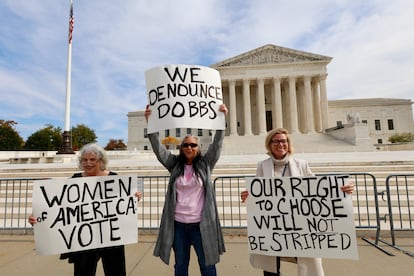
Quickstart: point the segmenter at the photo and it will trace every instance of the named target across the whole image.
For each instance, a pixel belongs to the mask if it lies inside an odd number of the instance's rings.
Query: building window
[[[171,130],[167,129],[165,131],[165,137],[171,136],[170,135],[170,131]]]
[[[147,138],[148,137],[148,133],[147,128],[144,128],[144,138]]]
[[[337,128],[342,128],[343,127],[342,122],[343,121],[336,121],[336,124]]]
[[[392,119],[388,119],[388,129],[390,130],[394,130],[394,124]]]
[[[382,139],[379,139],[377,140],[378,144],[382,144],[383,143]]]
[[[203,129],[198,129],[198,136],[203,136]]]
[[[187,133],[186,131],[187,135],[191,135],[192,131],[191,133],[191,128],[187,128]]]
[[[368,123],[367,120],[363,120],[361,121],[363,124],[367,124]]]
[[[379,131],[380,129],[381,131],[381,127],[380,120],[375,120],[375,130]]]
[[[176,137],[181,137],[181,129],[180,128],[176,128]]]
[[[209,130],[209,136],[212,136],[212,130]]]

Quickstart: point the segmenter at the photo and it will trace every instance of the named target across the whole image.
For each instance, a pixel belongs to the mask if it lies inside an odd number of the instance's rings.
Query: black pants
[[[264,271],[263,275],[266,276],[280,276],[280,274],[271,272]]]
[[[69,262],[74,262],[74,276],[95,276],[96,274],[97,264],[100,258],[102,260],[103,268],[105,276],[126,276],[126,267],[124,245],[121,246],[115,246],[104,248],[90,250],[86,251],[76,252],[70,255]]]

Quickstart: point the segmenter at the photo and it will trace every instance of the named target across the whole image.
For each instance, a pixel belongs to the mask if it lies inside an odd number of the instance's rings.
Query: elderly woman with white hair
[[[60,259],[68,259],[68,262],[74,264],[74,276],[92,276],[96,275],[97,264],[100,258],[102,261],[103,269],[106,276],[126,276],[126,272],[125,249],[123,245],[101,248],[67,253],[61,254]],[[107,169],[108,159],[105,151],[102,147],[95,143],[84,145],[81,149],[78,156],[78,165],[82,172],[79,172],[72,175],[72,178],[82,177],[101,176],[115,175],[118,174]],[[36,217],[30,215],[29,222],[33,226],[36,222]],[[141,191],[137,191],[135,194],[139,201],[142,195]]]

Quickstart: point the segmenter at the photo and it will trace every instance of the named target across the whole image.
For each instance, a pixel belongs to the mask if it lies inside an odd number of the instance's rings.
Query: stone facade
[[[352,103],[347,106],[344,101],[342,105],[339,101],[328,101],[326,84],[327,72],[327,66],[332,58],[324,56],[271,45],[264,46],[210,66],[219,71],[222,82],[223,100],[229,109],[229,113],[226,119],[226,136],[224,150],[228,153],[245,153],[262,152],[264,136],[268,130],[280,127],[286,128],[302,142],[299,146],[301,151],[308,151],[312,149],[308,141],[320,141],[317,146],[319,151],[323,151],[323,147],[332,144],[335,148],[339,144],[355,146],[352,142],[358,143],[358,138],[350,137],[341,141],[333,135],[335,141],[326,137],[325,130],[336,126],[338,121],[346,122],[350,119],[354,120],[358,119],[367,120],[367,125],[346,133],[368,133],[365,129],[368,125],[371,131],[371,122],[377,120],[375,116],[378,106],[368,116],[363,112],[352,108]],[[150,148],[145,131],[146,124],[142,111],[128,112],[128,150],[141,150]],[[411,103],[401,99],[402,104],[398,105],[402,110],[393,112],[396,126],[405,123],[410,126],[412,131],[413,123],[412,117],[409,113],[408,106],[411,111]],[[178,129],[159,134],[161,138],[167,135],[183,137],[190,132],[194,135],[202,136],[202,144],[208,144],[211,138],[211,131],[192,129]],[[362,144],[368,145],[366,138]],[[384,114],[381,120],[387,120]],[[247,144],[256,146],[243,147]],[[307,143],[304,137],[309,137]]]
[[[413,102],[409,99],[377,98],[371,98],[367,99],[358,99],[336,100],[332,100],[328,102],[329,110],[329,126],[335,126],[345,125],[349,124],[348,119],[353,117],[358,119],[357,124],[362,124],[367,125],[371,145],[372,144],[387,144],[390,136],[397,133],[409,132],[414,133],[413,111],[412,106]]]
[[[326,79],[327,75],[327,65],[332,58],[271,45],[267,45],[215,64],[211,66],[219,71],[222,81],[224,100],[229,109],[228,126],[229,136],[237,136],[262,135],[272,128],[285,127],[289,129],[291,133],[321,132],[328,127]]]

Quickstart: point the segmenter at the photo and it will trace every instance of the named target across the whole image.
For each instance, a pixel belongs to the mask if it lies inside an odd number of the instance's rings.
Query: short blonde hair
[[[287,129],[283,128],[276,128],[278,129],[274,129],[268,132],[266,137],[265,140],[265,147],[267,151],[267,154],[272,155],[271,146],[273,136],[274,136],[277,134],[285,134],[287,138],[288,142],[288,153],[291,154],[293,153],[293,147],[291,141],[290,135]]]
[[[84,145],[79,152],[78,161],[78,168],[83,169],[82,163],[82,159],[85,157],[86,153],[94,153],[97,158],[97,161],[100,162],[100,166],[101,170],[106,170],[107,168],[108,160],[106,152],[101,146],[95,143],[91,143]]]

